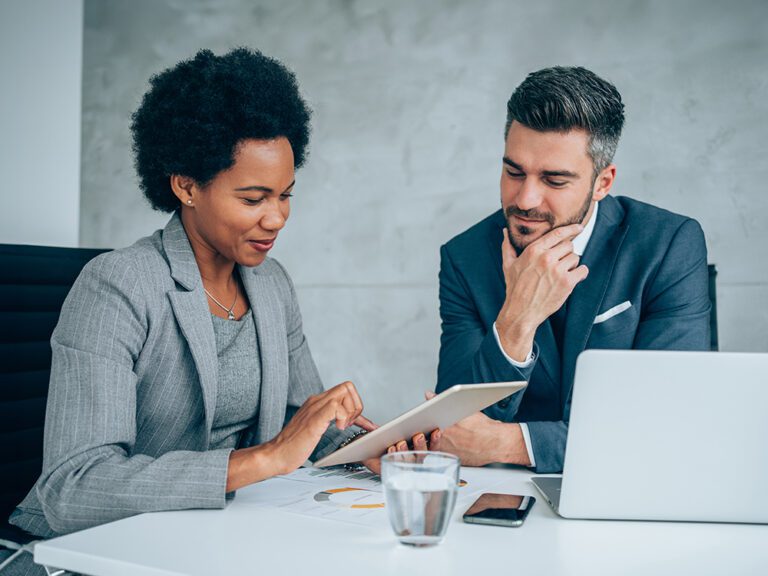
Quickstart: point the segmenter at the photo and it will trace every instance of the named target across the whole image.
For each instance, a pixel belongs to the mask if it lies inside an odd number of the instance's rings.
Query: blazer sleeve
[[[507,360],[500,349],[491,326],[484,323],[474,302],[469,285],[455,265],[447,247],[443,246],[441,250],[441,263],[439,275],[439,293],[441,324],[441,342],[439,356],[437,390],[440,392],[456,384],[529,380],[536,361],[525,368],[517,368]],[[524,389],[503,400],[503,412],[508,416],[514,416],[523,397]]]
[[[633,349],[662,350],[709,350],[710,343],[709,330],[709,317],[711,305],[709,295],[706,243],[702,229],[695,220],[686,219],[677,230],[655,275],[644,291],[640,322],[634,341]]]
[[[695,220],[686,219],[676,231],[654,275],[644,288],[640,320],[633,343],[633,349],[658,350],[709,350],[709,320],[710,302],[708,288],[707,252],[703,231]],[[563,468],[568,421],[552,422],[529,422],[528,427],[536,463],[536,471],[540,473],[560,472]],[[566,407],[565,413],[570,414],[570,407]]]
[[[147,332],[146,302],[141,292],[139,276],[125,256],[115,252],[97,258],[86,266],[67,297],[51,341],[52,361],[44,440],[43,472],[35,488],[46,519],[52,530],[60,534],[82,529],[143,512],[197,508],[222,508],[225,504],[225,489],[230,449],[204,452],[172,451],[157,458],[133,452],[136,435],[137,376],[132,369],[143,347]]]
[[[568,421],[535,421],[527,423],[533,453],[536,465],[534,469],[536,473],[560,473],[563,469],[564,459],[568,427]]]
[[[288,403],[286,410],[285,424],[287,424],[296,412],[310,396],[321,393],[324,389],[319,373],[312,357],[308,343],[303,331],[303,325],[298,301],[292,280],[283,267],[275,260],[282,272],[289,288],[289,300],[287,308],[287,329],[289,360],[289,378]],[[334,423],[331,423],[309,459],[314,461],[333,451],[347,438],[352,434],[352,430],[342,431],[337,429]]]

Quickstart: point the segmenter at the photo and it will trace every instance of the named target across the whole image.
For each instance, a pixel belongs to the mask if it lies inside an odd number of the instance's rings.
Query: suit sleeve
[[[288,284],[290,296],[287,313],[287,325],[289,360],[289,378],[288,403],[286,410],[285,424],[287,424],[296,412],[311,395],[319,394],[324,390],[320,376],[311,354],[307,340],[303,332],[303,325],[298,301],[292,281],[283,267],[278,263]],[[314,461],[333,451],[347,438],[351,436],[353,430],[341,431],[336,428],[335,424],[331,423],[309,459]]]
[[[204,452],[172,451],[157,458],[133,453],[136,436],[137,377],[133,369],[147,334],[147,321],[138,274],[116,252],[98,258],[87,265],[68,295],[52,338],[52,361],[44,440],[43,470],[36,488],[46,519],[52,530],[60,534],[93,526],[143,512],[197,508],[222,508],[225,504],[225,489],[230,449]]]
[[[562,471],[563,467],[568,427],[567,421],[534,421],[527,424],[536,465],[534,469],[537,473],[557,473]]]
[[[491,325],[485,325],[474,303],[468,283],[455,266],[447,247],[443,246],[441,250],[441,265],[439,275],[439,292],[441,323],[441,343],[439,357],[437,391],[440,392],[456,384],[529,380],[535,361],[525,368],[518,368],[507,360],[498,345]],[[513,417],[517,410],[524,394],[523,390],[502,401],[504,416]],[[495,406],[489,408],[492,418]]]
[[[641,319],[634,341],[633,349],[660,350],[709,350],[709,329],[710,302],[708,284],[707,251],[703,231],[695,220],[687,219],[676,232],[654,278],[648,285],[643,295],[644,303],[641,310]]]
[[[696,221],[687,218],[675,233],[655,273],[644,289],[640,320],[633,343],[633,349],[646,350],[709,350],[709,320],[710,302],[708,288],[707,252],[703,231]],[[568,425],[566,421],[553,422],[529,422],[528,427],[537,466],[536,471],[540,473],[560,472],[563,466]]]

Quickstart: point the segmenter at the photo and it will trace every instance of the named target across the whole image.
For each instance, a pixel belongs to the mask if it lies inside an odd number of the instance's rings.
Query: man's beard
[[[511,216],[518,216],[522,218],[537,220],[544,220],[550,225],[550,229],[543,234],[546,234],[553,229],[583,222],[591,206],[593,195],[593,191],[591,190],[585,202],[577,212],[563,222],[556,225],[554,215],[549,212],[540,212],[535,209],[521,210],[512,205],[508,206],[504,211],[507,222],[507,227],[509,239],[518,256],[523,252],[523,251],[533,240],[520,244],[515,240],[510,222]],[[527,236],[533,233],[533,229],[523,225],[516,225],[515,228],[522,236]]]

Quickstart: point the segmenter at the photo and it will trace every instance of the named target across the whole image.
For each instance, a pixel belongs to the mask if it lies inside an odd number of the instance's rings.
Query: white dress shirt
[[[596,202],[591,216],[581,233],[576,236],[572,241],[574,250],[573,251],[577,256],[582,256],[591,237],[597,217],[599,202]],[[493,332],[500,350],[506,359],[514,366],[521,368],[527,368],[535,359],[533,350],[532,348],[525,361],[521,362],[515,360],[508,355],[501,345],[495,321],[493,327]],[[532,449],[530,435],[528,427],[526,423],[520,423],[524,441],[530,462],[530,467],[535,467],[535,456]]]

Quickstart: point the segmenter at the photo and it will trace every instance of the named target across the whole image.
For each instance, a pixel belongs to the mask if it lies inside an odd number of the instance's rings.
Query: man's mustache
[[[538,211],[535,209],[523,210],[511,205],[505,209],[505,215],[508,219],[512,216],[516,216],[527,219],[538,220],[543,220],[547,222],[552,226],[554,226],[555,220],[553,214]]]

